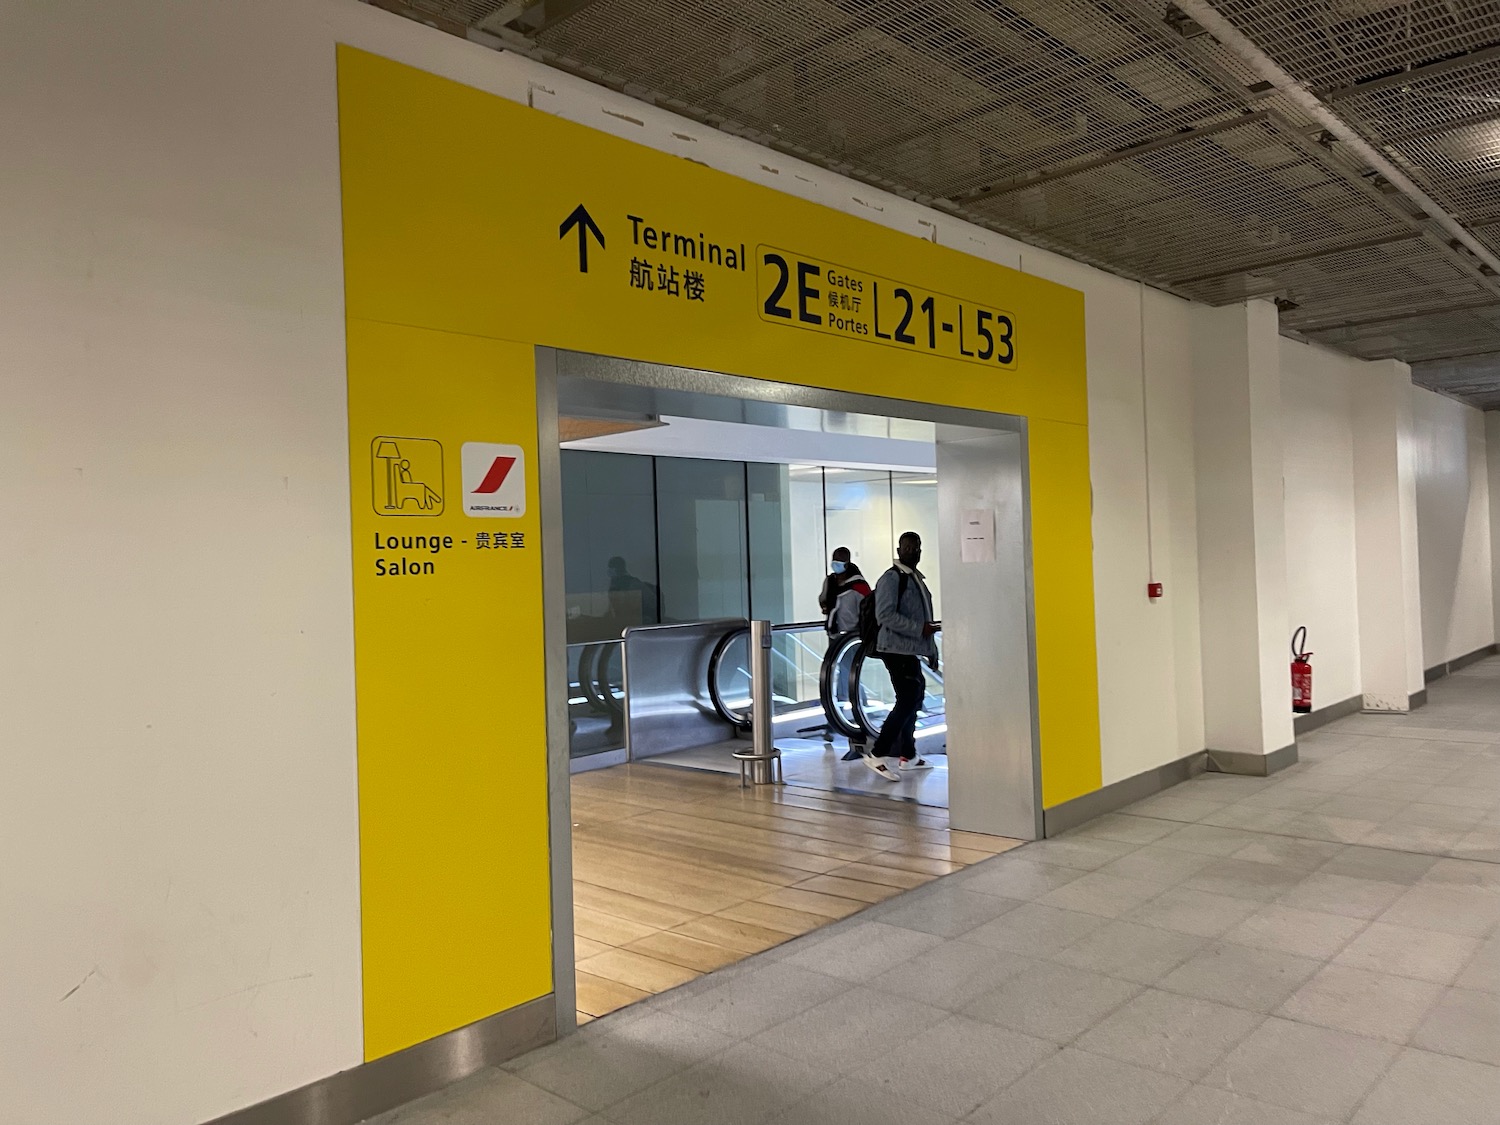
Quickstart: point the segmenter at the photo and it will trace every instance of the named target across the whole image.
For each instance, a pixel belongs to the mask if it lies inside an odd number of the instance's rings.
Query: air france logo
[[[524,515],[526,499],[524,452],[519,446],[502,444],[469,442],[462,445],[461,460],[464,491],[463,503],[466,515],[479,518],[516,518]]]

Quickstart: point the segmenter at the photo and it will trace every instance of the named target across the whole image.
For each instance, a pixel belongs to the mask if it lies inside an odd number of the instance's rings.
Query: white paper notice
[[[995,518],[993,509],[975,509],[962,511],[962,533],[961,558],[964,563],[992,562],[996,559],[995,536]]]

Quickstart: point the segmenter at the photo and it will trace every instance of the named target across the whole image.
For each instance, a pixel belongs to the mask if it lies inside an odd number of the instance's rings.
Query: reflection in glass
[[[561,451],[567,611],[569,644],[617,639],[626,627],[660,621],[656,576],[656,507],[652,459],[633,455],[574,450]]]

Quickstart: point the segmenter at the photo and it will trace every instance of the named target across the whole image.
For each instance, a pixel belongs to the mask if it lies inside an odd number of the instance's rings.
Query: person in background
[[[861,600],[872,592],[858,565],[851,561],[843,563],[844,569],[836,576],[840,579],[838,590],[826,620],[826,627],[831,639],[835,639],[858,629]]]
[[[845,571],[851,564],[852,556],[849,547],[838,547],[832,553],[830,567],[819,594],[820,610],[826,621],[832,613],[838,596]]]
[[[820,604],[824,607],[825,627],[829,637],[829,653],[833,651],[841,638],[859,627],[861,601],[872,593],[857,564],[852,561],[850,549],[842,547],[833,552],[830,574],[826,577],[823,590],[820,594]],[[835,670],[835,697],[840,699],[848,697],[850,677],[850,662],[845,660]],[[848,756],[851,760],[858,753],[852,750]]]
[[[868,767],[889,781],[900,781],[900,770],[919,770],[933,768],[916,748],[914,733],[920,707],[925,697],[926,682],[920,666],[924,660],[936,671],[938,663],[933,603],[923,575],[917,568],[921,558],[921,538],[916,532],[906,532],[899,538],[897,559],[878,581],[874,595],[874,610],[879,626],[876,654],[887,668],[895,693],[895,702],[863,759]]]

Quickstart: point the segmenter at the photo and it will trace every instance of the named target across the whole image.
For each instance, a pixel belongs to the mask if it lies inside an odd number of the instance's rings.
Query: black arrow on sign
[[[578,232],[579,258],[579,272],[588,272],[588,235],[591,231],[601,249],[605,248],[605,238],[601,230],[583,204],[579,204],[561,224],[559,230],[559,238],[565,238],[571,229],[576,227]]]

